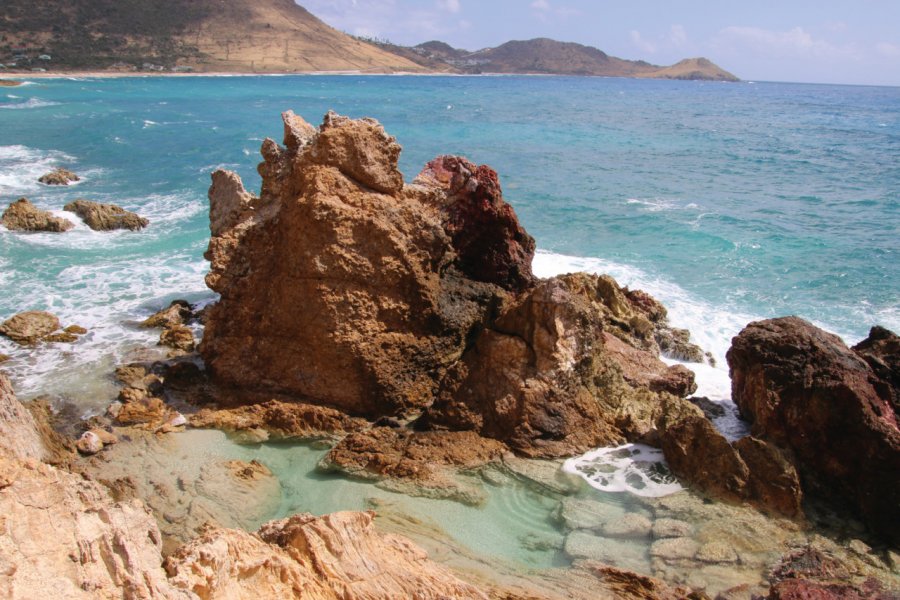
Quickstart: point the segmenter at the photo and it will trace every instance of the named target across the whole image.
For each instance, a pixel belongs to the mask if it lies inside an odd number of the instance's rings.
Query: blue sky
[[[709,0],[344,0],[298,0],[300,4],[331,25],[349,33],[383,38],[409,46],[436,38],[469,50],[498,45],[508,40],[545,37],[591,45],[619,57],[667,65],[686,57],[705,56],[745,80],[900,85],[900,0]]]

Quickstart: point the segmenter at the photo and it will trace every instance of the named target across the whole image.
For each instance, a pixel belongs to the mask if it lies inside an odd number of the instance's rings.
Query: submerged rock
[[[38,181],[47,185],[67,185],[71,182],[76,182],[80,180],[80,177],[71,171],[63,168],[57,168],[41,176]]]
[[[127,229],[133,231],[139,230],[149,225],[149,220],[134,213],[112,204],[104,204],[82,199],[78,199],[65,205],[64,210],[77,214],[93,231],[107,231],[119,229]]]
[[[37,208],[25,198],[19,198],[5,210],[0,221],[6,228],[12,231],[57,232],[64,232],[73,228],[74,224],[66,219],[55,216],[51,213]]]
[[[735,338],[727,356],[732,378],[732,395],[743,416],[751,422],[753,435],[791,451],[796,457],[807,494],[833,498],[851,503],[875,532],[895,542],[900,541],[900,521],[896,518],[900,497],[900,431],[893,401],[897,392],[890,368],[880,374],[858,353],[846,347],[841,340],[795,316],[751,323]],[[876,339],[863,344],[860,353],[877,345]],[[876,331],[876,338],[891,339],[884,332]]]

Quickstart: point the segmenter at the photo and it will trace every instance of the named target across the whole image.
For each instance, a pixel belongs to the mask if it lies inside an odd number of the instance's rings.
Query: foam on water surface
[[[640,444],[627,444],[617,447],[596,449],[578,457],[567,459],[563,465],[564,471],[581,477],[592,487],[600,491],[617,493],[626,492],[645,497],[661,497],[681,491],[683,488],[669,470],[666,464],[661,450]]]

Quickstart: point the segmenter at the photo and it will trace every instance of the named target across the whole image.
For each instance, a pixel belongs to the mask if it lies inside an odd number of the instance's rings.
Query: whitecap
[[[75,158],[60,151],[52,150],[47,151],[20,145],[0,146],[0,195],[23,195],[41,187],[37,180],[42,175],[63,163],[71,163]]]
[[[53,106],[57,106],[61,103],[41,99],[39,98],[33,97],[24,102],[22,102],[7,104],[0,104],[0,108],[5,109],[27,109],[40,108]]]
[[[660,497],[675,493],[684,489],[668,468],[661,450],[640,444],[628,444],[616,447],[595,449],[579,457],[571,458],[565,461],[562,468],[566,472],[580,476],[592,487],[605,492],[626,492],[645,497]]]

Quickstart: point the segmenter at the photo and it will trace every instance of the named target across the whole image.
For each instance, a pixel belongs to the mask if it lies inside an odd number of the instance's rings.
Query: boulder
[[[15,315],[0,324],[0,334],[5,336],[21,345],[32,345],[45,340],[60,329],[61,325],[58,318],[54,315],[45,311],[26,311]]]
[[[222,297],[210,310],[200,352],[216,380],[241,388],[266,390],[304,397],[360,415],[383,416],[423,408],[434,400],[438,382],[508,293],[499,285],[469,280],[462,271],[451,240],[436,209],[448,192],[437,185],[404,186],[397,164],[400,148],[375,120],[352,120],[329,113],[314,137],[293,115],[286,128],[303,132],[304,145],[289,134],[289,146],[283,149],[269,139],[263,144],[262,191],[259,199],[247,194],[232,175],[215,173],[210,191],[212,235],[207,256],[212,264],[206,283]]]
[[[92,229],[96,231],[107,231],[119,229],[127,229],[133,231],[142,229],[149,224],[149,220],[113,204],[104,204],[82,199],[78,199],[65,205],[64,210],[75,213]]]
[[[186,353],[194,352],[195,346],[195,342],[192,330],[186,326],[177,324],[163,330],[160,335],[159,341],[159,345],[166,346],[178,351]]]
[[[170,328],[179,325],[186,325],[193,315],[192,308],[188,302],[184,300],[174,300],[169,306],[155,313],[140,323],[139,326],[146,328]]]
[[[85,431],[82,435],[76,442],[76,447],[81,454],[88,455],[96,454],[102,450],[104,445],[103,442],[97,434],[91,431]]]
[[[876,533],[896,542],[900,541],[900,522],[896,517],[900,494],[900,432],[892,398],[896,392],[893,380],[876,372],[861,354],[850,349],[838,338],[795,316],[750,323],[734,340],[727,356],[732,380],[732,395],[744,418],[751,422],[753,435],[790,451],[796,458],[806,493],[850,503]],[[872,340],[859,351],[863,353],[877,345],[877,340]],[[876,338],[890,338],[877,331]]]
[[[698,408],[696,413],[685,417],[681,415],[659,426],[661,445],[668,464],[673,473],[689,482],[692,487],[715,498],[732,502],[748,502],[768,512],[789,517],[796,517],[802,514],[801,505],[803,495],[795,466],[776,446],[749,436],[730,444]]]
[[[21,198],[10,204],[4,212],[0,221],[6,228],[12,231],[57,232],[64,232],[69,230],[75,225],[66,219],[54,216],[48,211],[39,209],[25,198]]]
[[[75,182],[80,180],[80,177],[71,171],[63,168],[57,168],[41,176],[38,181],[47,185],[67,185],[71,182]]]

